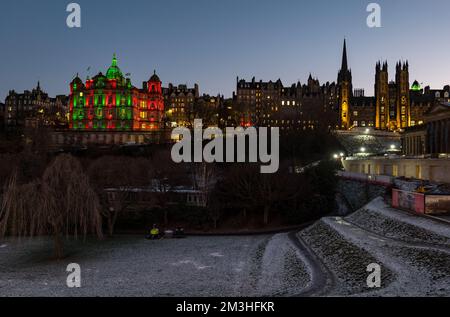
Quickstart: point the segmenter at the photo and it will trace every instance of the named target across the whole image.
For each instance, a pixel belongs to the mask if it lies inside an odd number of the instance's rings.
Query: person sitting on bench
[[[152,229],[151,229],[149,238],[153,240],[156,239],[158,239],[160,235],[160,232],[156,225],[157,224],[154,224]]]

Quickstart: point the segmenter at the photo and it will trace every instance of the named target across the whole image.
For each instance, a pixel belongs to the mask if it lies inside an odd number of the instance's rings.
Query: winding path
[[[300,293],[296,297],[301,297],[324,296],[330,291],[334,284],[334,277],[332,273],[315,253],[298,234],[298,232],[291,232],[288,236],[292,242],[299,250],[304,257],[307,263],[311,270],[311,279],[312,281],[310,285]]]
[[[359,225],[353,222],[343,218],[337,217],[334,221],[340,221],[347,224],[352,226],[358,229],[366,232],[378,239],[388,241],[394,245],[403,247],[412,248],[432,250],[444,252],[450,254],[450,245],[448,248],[444,245],[440,245],[431,243],[423,242],[408,242],[403,240],[397,239],[391,237],[387,237],[365,227]]]

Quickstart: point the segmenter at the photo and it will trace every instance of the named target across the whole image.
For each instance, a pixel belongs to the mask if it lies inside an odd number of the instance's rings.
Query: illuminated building
[[[66,115],[67,111],[67,96],[58,96],[54,98],[49,97],[49,95],[41,89],[39,81],[37,85],[32,91],[26,90],[22,93],[11,90],[5,100],[4,118],[3,118],[5,128],[9,131],[20,130],[26,127],[30,122],[34,126],[48,126],[62,128],[67,126],[67,119]]]
[[[131,84],[130,78],[125,78],[117,64],[116,56],[114,55],[112,63],[104,76],[101,72],[92,79],[88,78],[84,84],[78,76],[70,83],[70,129],[80,131],[157,131],[163,129],[164,102],[162,92],[161,81],[155,72],[148,81],[143,83],[143,89],[138,89]]]
[[[170,127],[191,127],[193,122],[194,108],[195,103],[199,97],[199,87],[196,83],[193,88],[188,88],[187,85],[182,85],[174,86],[173,84],[169,84],[168,88],[163,88],[163,93],[165,105],[166,116],[169,123]]]
[[[351,125],[350,116],[350,103],[352,96],[352,74],[348,67],[347,54],[346,45],[346,41],[344,41],[344,44],[342,60],[342,65],[338,75],[338,91],[339,115],[340,125],[342,129],[349,129]]]

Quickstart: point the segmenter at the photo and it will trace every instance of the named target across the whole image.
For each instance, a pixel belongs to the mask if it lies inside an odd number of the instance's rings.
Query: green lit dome
[[[411,88],[411,90],[416,91],[420,91],[422,89],[420,85],[417,80],[415,80]]]
[[[112,62],[112,64],[107,71],[106,76],[109,80],[116,79],[122,79],[123,77],[123,75],[120,69],[117,65],[117,59],[115,54],[114,54]]]

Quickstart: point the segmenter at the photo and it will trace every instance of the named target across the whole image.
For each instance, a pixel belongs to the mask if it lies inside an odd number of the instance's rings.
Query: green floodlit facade
[[[80,131],[155,131],[162,130],[163,126],[164,103],[162,93],[161,82],[155,72],[150,80],[144,83],[142,89],[138,89],[131,84],[130,78],[126,78],[118,66],[117,59],[114,54],[111,65],[104,76],[101,72],[91,79],[87,78],[85,84],[77,75],[70,85],[70,129]]]

